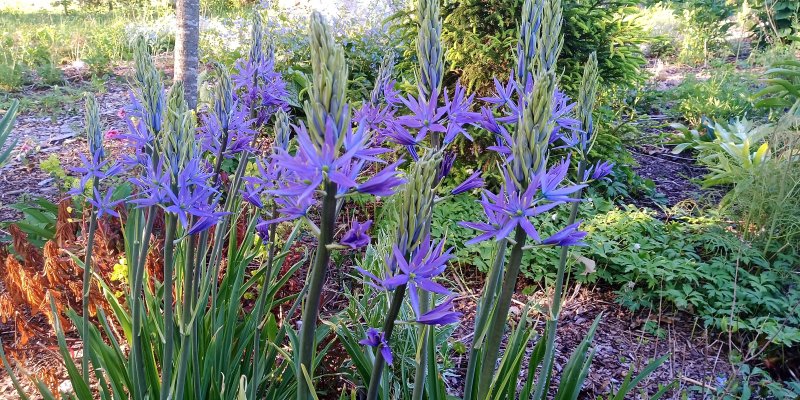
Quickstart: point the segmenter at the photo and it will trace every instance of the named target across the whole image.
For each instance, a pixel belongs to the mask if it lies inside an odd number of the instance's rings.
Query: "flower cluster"
[[[104,195],[100,188],[102,182],[122,172],[123,168],[120,164],[107,158],[103,145],[103,135],[100,122],[99,110],[96,98],[92,95],[87,95],[85,115],[90,158],[86,158],[82,153],[80,156],[82,165],[71,170],[81,175],[77,186],[67,193],[74,196],[83,195],[91,182],[92,193],[86,199],[97,211],[97,217],[108,215],[118,217],[119,215],[116,208],[124,199],[113,200],[113,187],[108,187]]]
[[[417,316],[416,322],[429,325],[446,325],[457,321],[461,314],[453,311],[451,298],[438,307],[423,313],[420,308],[418,289],[437,294],[449,296],[453,294],[447,289],[432,279],[444,273],[447,262],[453,258],[452,249],[444,250],[444,239],[434,246],[429,233],[421,242],[417,248],[413,250],[408,258],[403,253],[395,244],[391,256],[393,261],[387,260],[387,265],[397,265],[396,269],[387,268],[384,273],[385,278],[380,278],[370,272],[358,267],[356,269],[370,279],[372,285],[381,290],[395,290],[401,286],[407,287],[412,308]]]

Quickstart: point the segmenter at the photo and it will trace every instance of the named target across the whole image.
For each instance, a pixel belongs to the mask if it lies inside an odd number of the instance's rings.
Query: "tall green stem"
[[[82,368],[82,372],[86,383],[88,386],[90,378],[89,361],[91,357],[92,349],[88,342],[89,338],[89,308],[92,266],[92,259],[95,233],[97,226],[97,212],[93,211],[91,215],[87,236],[86,255],[84,264],[83,279],[82,302],[83,347]],[[94,178],[94,187],[98,186],[98,179]]]
[[[321,295],[331,252],[327,246],[333,242],[334,229],[336,221],[336,210],[337,202],[336,195],[338,187],[335,183],[326,180],[325,187],[325,196],[322,202],[322,214],[320,224],[320,234],[314,263],[307,284],[309,288],[304,307],[300,336],[299,361],[296,365],[298,383],[297,400],[308,400],[311,396],[309,387],[304,382],[303,367],[308,373],[309,377],[313,380],[313,357],[315,350],[315,341],[317,321],[319,313]]]
[[[428,356],[428,342],[434,327],[420,324],[417,329],[418,335],[422,337],[421,346],[417,354],[417,369],[415,375],[414,387],[412,395],[412,400],[421,400],[425,391],[425,381]],[[420,307],[420,312],[423,314],[429,311],[430,307],[430,293],[424,290],[418,290]]]
[[[150,206],[147,211],[146,219],[142,234],[140,252],[135,261],[133,277],[133,284],[131,297],[132,325],[132,334],[131,357],[133,366],[135,387],[137,388],[137,398],[144,398],[147,391],[147,386],[145,382],[145,370],[143,358],[141,333],[142,321],[142,306],[140,302],[142,294],[144,274],[147,255],[149,251],[149,245],[157,210],[155,206]]]
[[[405,284],[396,288],[390,304],[390,307],[383,326],[384,340],[388,343],[390,340],[395,323],[403,302],[406,290]],[[385,361],[381,352],[378,350],[376,356],[371,374],[369,386],[366,400],[377,400],[380,388],[380,383]]]
[[[272,224],[267,228],[269,229],[268,238],[268,252],[263,286],[257,302],[255,311],[257,316],[255,318],[257,327],[263,319],[266,305],[264,303],[266,297],[266,293],[270,291],[276,243],[276,236],[277,224]],[[261,331],[257,328],[253,346],[253,360],[251,388],[248,394],[248,399],[255,400],[260,382],[259,370],[260,354],[260,345]],[[277,218],[278,213],[277,208],[277,204],[273,203],[271,211],[271,215],[273,219]]]
[[[569,246],[563,246],[561,250],[559,263],[556,278],[555,288],[551,304],[550,313],[550,317],[546,325],[545,344],[545,353],[542,363],[541,372],[537,380],[536,386],[533,398],[538,399],[545,395],[546,386],[549,381],[554,353],[555,341],[559,315],[561,310],[562,295],[564,283],[567,259],[569,251]],[[572,205],[568,222],[569,226],[574,223],[577,217],[579,202],[575,201]],[[583,177],[586,166],[586,160],[582,159],[579,163],[577,176],[580,181]],[[581,200],[583,190],[579,190],[574,197]]]
[[[164,270],[163,293],[164,299],[163,303],[164,313],[164,334],[165,340],[162,361],[162,374],[161,391],[160,395],[161,399],[167,399],[170,392],[172,377],[174,342],[173,292],[174,254],[174,243],[176,227],[176,216],[169,214],[166,219],[164,250]]]
[[[483,335],[486,325],[487,320],[491,312],[493,303],[503,278],[503,270],[508,240],[503,239],[497,243],[497,251],[490,271],[486,281],[484,290],[479,301],[473,334],[472,345],[470,349],[468,365],[465,380],[465,394],[464,400],[472,400],[474,393],[474,380],[480,352],[480,348],[484,339]]]
[[[192,317],[193,304],[192,291],[194,276],[194,266],[195,238],[193,235],[188,237],[186,243],[187,249],[183,274],[182,296],[181,337],[181,345],[176,384],[175,399],[184,399],[184,389],[189,362],[190,351],[193,350],[189,340],[192,330],[190,324]],[[197,375],[194,379],[198,379]]]
[[[505,326],[520,269],[524,246],[527,236],[522,227],[518,226],[515,231],[514,242],[500,292],[496,301],[484,346],[484,355],[478,382],[478,399],[488,399],[489,390],[494,373],[496,361],[498,357]]]

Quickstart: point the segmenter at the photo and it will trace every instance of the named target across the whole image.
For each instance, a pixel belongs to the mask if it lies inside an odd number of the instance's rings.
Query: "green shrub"
[[[710,170],[703,181],[704,186],[725,185],[732,184],[748,178],[770,158],[770,148],[768,142],[764,140],[774,128],[771,124],[758,125],[751,121],[737,118],[733,123],[717,122],[707,126],[708,134],[703,135],[677,124],[673,126],[684,132],[684,138],[692,138],[679,144],[673,149],[673,153],[679,153],[688,148],[698,151],[697,160]]]
[[[726,196],[723,203],[723,210],[742,225],[741,231],[748,239],[762,242],[764,247],[774,252],[800,252],[800,117],[795,109],[768,130],[766,135],[771,147],[772,157],[766,160],[748,174],[737,180],[734,187]]]
[[[559,60],[559,71],[563,73],[560,86],[573,94],[581,80],[584,63],[592,52],[596,52],[599,65],[599,75],[603,85],[631,88],[644,80],[641,69],[644,61],[639,45],[645,42],[647,36],[634,18],[638,3],[634,0],[599,0],[565,0],[563,4],[564,16],[563,34],[565,43]],[[447,63],[451,71],[456,74],[473,90],[484,91],[492,87],[491,77],[506,78],[513,64],[521,0],[456,0],[443,3],[441,13],[444,20],[443,37]],[[394,16],[397,44],[409,58],[407,65],[401,62],[397,68],[411,76],[408,66],[413,62],[413,35],[416,31],[416,23],[410,10],[403,10]]]
[[[37,74],[40,78],[43,84],[47,86],[53,86],[60,85],[64,83],[64,77],[62,71],[56,66],[52,64],[43,64],[37,68]]]
[[[683,36],[682,46],[679,56],[684,62],[695,64],[707,62],[711,55],[718,53],[723,47],[728,31],[733,24],[729,19],[735,12],[734,6],[725,1],[691,0],[673,0],[672,2],[681,18],[681,29]]]
[[[638,12],[639,0],[564,0],[564,45],[559,61],[559,67],[564,73],[561,80],[561,87],[569,93],[575,94],[580,83],[584,64],[591,53],[596,51],[598,62],[600,83],[607,90],[617,88],[630,89],[645,81],[641,68],[645,62],[640,46],[647,41],[647,35],[635,17]]]
[[[723,70],[714,72],[707,80],[701,80],[691,74],[679,86],[672,90],[668,97],[672,99],[675,104],[672,114],[676,114],[693,127],[699,127],[704,117],[711,120],[722,121],[741,116],[759,116],[763,114],[760,110],[754,110],[750,96],[757,84],[753,76]]]
[[[755,10],[760,23],[756,24],[755,28],[766,38],[769,38],[771,42],[777,42],[789,40],[791,36],[796,35],[800,32],[800,24],[798,20],[800,13],[800,3],[795,0],[756,0],[751,3],[751,7]]]

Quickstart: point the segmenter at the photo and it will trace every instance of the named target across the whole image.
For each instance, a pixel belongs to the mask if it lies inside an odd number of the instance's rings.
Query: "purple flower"
[[[189,218],[192,216],[205,216],[206,214],[203,205],[203,201],[209,197],[210,193],[210,189],[206,188],[200,188],[193,191],[188,186],[184,186],[179,189],[178,194],[170,193],[172,204],[164,208],[167,211],[176,214],[183,227],[189,227]]]
[[[103,179],[116,175],[122,171],[122,166],[107,159],[103,159],[102,152],[96,152],[92,157],[91,161],[87,159],[83,154],[79,154],[82,166],[73,168],[72,171],[81,174],[81,178],[77,188],[70,191],[70,194],[81,194],[86,187],[86,185],[92,178]]]
[[[466,89],[457,81],[454,91],[452,101],[449,97],[446,90],[444,93],[445,97],[445,108],[448,118],[448,122],[445,136],[444,143],[451,143],[459,134],[463,135],[472,142],[473,138],[464,130],[464,125],[471,124],[476,126],[481,119],[481,114],[469,111],[474,98],[474,94],[468,97],[466,95]]]
[[[402,285],[407,285],[409,295],[413,310],[418,317],[422,317],[419,305],[418,289],[440,294],[447,295],[451,292],[441,285],[433,281],[433,278],[444,272],[447,262],[453,257],[451,253],[452,249],[443,250],[444,241],[440,241],[435,247],[431,249],[431,239],[429,233],[413,252],[408,260],[397,246],[393,247],[392,255],[387,261],[387,278],[381,279],[369,272],[359,267],[354,267],[368,279],[367,283],[380,290],[393,290]]]
[[[130,178],[130,182],[139,188],[139,197],[130,201],[139,208],[168,203],[170,200],[170,193],[171,177],[169,171],[164,170],[163,160],[160,160],[154,167],[150,161],[145,161],[143,170],[139,176]],[[144,156],[148,160],[150,157]]]
[[[584,173],[583,180],[588,181],[591,177],[591,180],[598,180],[603,179],[610,174],[611,174],[614,164],[608,161],[604,161],[602,162],[598,161],[595,165],[591,167]]]
[[[202,216],[192,225],[187,234],[191,235],[199,233],[204,231],[216,225],[220,221],[221,217],[228,214],[224,212],[216,212],[210,211],[210,207],[207,211],[206,215]]]
[[[393,358],[391,350],[385,338],[384,332],[380,332],[380,331],[374,328],[369,328],[366,333],[366,338],[360,341],[360,344],[376,348],[378,348],[387,363],[392,364]]]
[[[541,242],[545,245],[564,246],[587,246],[582,240],[587,234],[587,232],[577,230],[582,221],[579,221],[566,227]]]
[[[96,210],[98,219],[104,215],[104,214],[116,217],[119,217],[119,213],[114,209],[118,204],[122,203],[124,199],[120,199],[115,201],[112,200],[113,191],[112,187],[107,189],[105,196],[102,197],[97,187],[93,187],[93,196],[86,199]]]
[[[371,219],[362,224],[357,221],[353,221],[350,230],[347,231],[340,241],[341,244],[348,246],[353,249],[357,249],[365,246],[369,244],[371,239],[366,233],[370,228],[373,222]]]
[[[269,220],[263,222],[269,224],[293,220],[300,218],[307,217],[309,211],[315,203],[314,199],[309,196],[282,196],[274,198],[274,200],[278,205],[277,211],[283,216]]]
[[[259,221],[256,225],[255,229],[257,236],[261,239],[263,243],[267,243],[269,239],[270,224],[262,219],[259,219]]]
[[[401,100],[412,114],[398,117],[397,121],[400,126],[418,130],[416,135],[412,136],[405,130],[390,133],[389,136],[396,139],[397,143],[409,146],[421,143],[429,132],[436,132],[445,133],[448,129],[440,123],[447,110],[445,107],[437,108],[437,96],[431,96],[428,100],[422,97],[416,98],[410,95],[406,98]]]
[[[437,175],[437,181],[441,181],[443,179],[448,176],[454,164],[457,155],[453,152],[445,152],[440,166],[440,170]]]
[[[498,241],[508,237],[517,226],[521,227],[534,241],[539,242],[540,238],[538,232],[529,219],[547,211],[562,203],[563,200],[547,201],[550,199],[537,197],[537,193],[546,174],[535,175],[525,190],[521,191],[515,184],[507,171],[504,171],[505,181],[499,195],[484,190],[481,203],[489,220],[489,224],[465,222],[460,225],[483,232],[484,233],[466,243],[470,244],[475,243],[494,237]]]
[[[577,103],[574,102],[570,103],[571,99],[564,93],[557,89],[556,89],[553,94],[551,119],[554,123],[554,127],[550,139],[550,143],[552,143],[563,137],[561,131],[570,131],[574,134],[580,132],[580,121],[570,116]]]
[[[517,84],[513,79],[509,79],[505,86],[496,78],[494,78],[495,92],[495,96],[483,97],[480,99],[493,105],[495,109],[505,106],[516,107],[514,100],[515,95],[517,91]]]
[[[454,195],[456,195],[475,189],[484,187],[484,181],[481,175],[482,171],[478,170],[466,179],[450,192]]]
[[[450,297],[439,305],[421,316],[417,318],[416,322],[427,325],[446,325],[458,322],[460,318],[463,314],[459,312],[453,311],[453,297]]]
[[[289,96],[285,82],[280,74],[274,70],[274,60],[270,57],[263,57],[257,60],[238,60],[235,66],[235,71],[231,78],[234,85],[234,97],[243,107],[248,113],[255,114],[254,126],[259,127],[266,123],[272,115],[280,109],[286,109],[288,105],[285,99]]]
[[[571,194],[576,192],[586,186],[585,184],[574,185],[562,187],[559,187],[564,180],[570,164],[570,157],[569,154],[566,158],[556,165],[541,178],[541,186],[542,193],[546,199],[555,202],[577,202],[581,200],[568,197]]]
[[[332,119],[328,118],[324,135],[324,142],[319,150],[313,143],[306,128],[302,123],[296,130],[299,147],[297,154],[291,155],[285,151],[278,149],[277,153],[273,156],[283,169],[292,173],[303,180],[298,180],[292,185],[283,189],[273,190],[274,194],[281,195],[300,195],[304,197],[309,196],[326,179],[339,185],[340,189],[345,190],[356,186],[356,181],[345,172],[350,172],[350,162],[359,148],[350,149],[343,155],[338,155],[338,147]]]
[[[417,316],[421,316],[419,305],[418,288],[429,292],[447,295],[451,292],[431,279],[444,272],[447,262],[452,258],[451,249],[443,251],[444,241],[440,241],[435,248],[431,248],[431,239],[429,234],[413,253],[408,261],[396,245],[393,249],[393,258],[398,268],[395,275],[383,280],[382,285],[391,291],[401,285],[407,285],[412,307]]]
[[[241,191],[242,199],[249,203],[257,208],[263,208],[264,204],[261,197],[263,191],[260,187],[256,187],[252,181],[246,181],[244,187]]]
[[[203,126],[199,130],[199,135],[202,145],[203,150],[215,155],[219,154],[224,147],[223,157],[231,158],[240,153],[247,151],[253,151],[251,145],[254,136],[256,132],[250,128],[253,121],[246,119],[249,115],[247,111],[240,110],[232,113],[228,121],[227,135],[223,132],[223,128],[219,118],[214,115],[202,115]],[[225,143],[221,142],[225,139]]]
[[[487,223],[463,221],[458,223],[460,226],[483,232],[482,234],[466,242],[467,246],[476,243],[487,240],[496,235],[507,224],[509,219],[506,213],[501,212],[497,212],[493,209],[486,206],[489,202],[485,191],[482,195],[481,205],[482,203],[488,221]]]
[[[384,94],[384,98],[387,104],[394,107],[400,104],[402,100],[400,96],[400,91],[395,88],[396,84],[396,80],[389,80],[384,84],[383,88]]]
[[[396,187],[404,183],[404,179],[400,177],[400,173],[396,168],[405,161],[401,159],[396,162],[385,167],[379,172],[374,175],[365,182],[356,186],[358,192],[371,194],[377,196],[388,196],[393,194]]]

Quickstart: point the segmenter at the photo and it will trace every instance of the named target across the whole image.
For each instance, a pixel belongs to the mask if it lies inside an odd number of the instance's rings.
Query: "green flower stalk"
[[[535,176],[547,167],[547,151],[552,125],[549,121],[555,84],[555,73],[545,73],[540,75],[522,110],[514,137],[515,145],[513,149],[514,159],[512,163],[512,178],[520,190],[524,191]],[[488,331],[482,347],[483,357],[478,383],[478,399],[484,399],[489,393],[490,386],[495,369],[495,361],[498,357],[504,329],[519,273],[522,256],[527,236],[522,227],[518,226],[515,231],[512,247],[494,307],[493,313],[488,321]],[[501,241],[500,246],[505,245],[505,241]]]
[[[316,12],[311,14],[310,27],[311,58],[313,75],[310,99],[306,101],[304,107],[309,123],[310,138],[318,149],[323,149],[326,123],[330,118],[333,123],[338,148],[343,140],[342,131],[350,124],[350,114],[346,100],[347,80],[348,75],[343,48],[334,41],[332,33],[320,13]],[[330,256],[330,246],[333,242],[335,225],[337,217],[337,184],[325,178],[319,231],[318,246],[313,265],[309,274],[307,283],[308,289],[303,310],[298,355],[295,365],[298,381],[297,400],[308,400],[311,396],[309,385],[303,381],[306,374],[313,380],[313,360],[316,347],[315,337],[321,296]]]
[[[176,191],[178,175],[182,168],[186,166],[193,155],[196,119],[193,113],[189,109],[184,96],[183,83],[179,81],[174,84],[169,93],[165,123],[164,147],[165,153],[174,158],[167,159],[167,164],[170,171],[172,191]],[[160,394],[162,398],[167,398],[171,394],[172,380],[173,358],[175,346],[173,295],[174,290],[175,242],[177,231],[177,223],[176,216],[171,213],[165,213],[164,261],[163,266],[163,309],[164,315],[161,389]]]
[[[318,147],[322,148],[326,122],[329,117],[333,120],[336,137],[340,137],[344,127],[349,125],[350,115],[346,98],[348,74],[343,47],[335,42],[331,30],[320,13],[313,12],[310,19],[310,36],[312,75],[312,83],[309,100],[305,102],[304,107],[309,123],[309,130],[312,139]]]
[[[384,96],[384,87],[392,78],[394,71],[394,67],[395,57],[392,51],[386,53],[383,59],[376,78],[375,80],[375,84],[371,93],[370,100],[370,105],[376,106],[380,104]]]
[[[434,199],[435,180],[442,161],[442,152],[429,152],[413,165],[401,195],[397,200],[401,205],[397,215],[398,227],[395,243],[400,252],[407,255],[416,249],[422,239],[430,229]],[[383,326],[384,338],[389,342],[406,293],[406,285],[404,284],[396,288]],[[381,352],[377,352],[371,373],[367,396],[367,400],[374,400],[378,398],[382,373],[385,364],[385,360]],[[417,374],[414,393],[421,393],[425,379]]]
[[[442,25],[439,0],[418,0],[416,9],[417,13],[417,21],[419,25],[416,47],[419,66],[418,83],[420,98],[429,99],[438,97],[442,89],[444,73],[443,48],[441,39]],[[423,337],[420,350],[417,354],[417,366],[414,391],[411,400],[421,400],[424,389],[423,383],[425,379],[428,356],[428,347],[427,343],[430,339],[432,329],[420,325],[418,334]],[[420,294],[420,308],[424,312],[430,308],[430,295],[423,290]],[[439,150],[443,144],[439,132],[433,132],[430,139],[431,147],[435,150]],[[434,180],[433,185],[439,183]]]
[[[588,155],[592,148],[596,138],[594,130],[593,111],[595,105],[598,82],[598,64],[596,54],[594,51],[590,56],[585,65],[582,81],[579,90],[579,95],[577,99],[576,114],[581,123],[583,131],[579,144],[583,159],[587,159]]]
[[[416,44],[418,61],[420,65],[420,69],[418,78],[420,94],[424,99],[441,92],[444,73],[443,52],[441,39],[442,25],[439,9],[440,5],[438,0],[417,0],[417,20],[419,24],[418,36]]]
[[[542,13],[542,0],[537,0],[535,4],[530,0],[526,0],[523,5],[522,12],[522,19],[518,34],[517,53],[517,63],[515,71],[516,81],[524,85],[527,81],[528,77],[533,71],[535,61],[537,56],[536,37],[538,31],[541,23]]]
[[[543,4],[542,15],[542,23],[538,33],[537,42],[537,49],[541,72],[554,72],[556,64],[563,46],[563,38],[561,34],[563,22],[563,10],[561,0],[545,0]]]
[[[594,139],[592,111],[594,106],[598,80],[596,55],[592,53],[585,65],[583,77],[579,91],[578,106],[578,115],[582,123],[583,132],[579,143],[582,154],[575,177],[576,183],[584,180],[584,173],[587,167],[589,150]],[[566,267],[569,250],[568,245],[561,248],[553,297],[550,303],[549,317],[546,324],[545,341],[545,353],[542,362],[542,369],[535,388],[534,398],[538,399],[545,395],[546,387],[549,380],[554,354],[556,333],[561,309],[562,296],[566,272]],[[572,203],[567,225],[575,224],[577,217],[579,201]],[[578,200],[582,198],[583,189],[579,189],[573,197]]]
[[[552,108],[552,100],[555,87],[555,75],[552,71],[540,74],[537,78],[531,93],[526,96],[525,103],[519,117],[517,128],[513,135],[514,143],[512,150],[514,157],[512,164],[513,178],[520,189],[525,189],[530,181],[547,166],[547,156],[550,136],[553,130],[553,124],[550,119]]]
[[[142,300],[142,292],[146,257],[149,251],[150,239],[156,215],[156,205],[147,208],[146,218],[142,231],[139,253],[134,255],[131,273],[131,294],[130,305],[132,316],[131,364],[134,371],[134,397],[143,397],[147,390],[145,379],[141,332],[143,307]],[[165,104],[163,83],[150,55],[144,40],[140,38],[135,47],[134,58],[136,68],[135,80],[142,99],[143,117],[146,128],[155,139],[153,142],[155,146],[159,146],[162,139],[162,133],[163,117]],[[148,146],[146,150],[149,154],[154,165],[158,164],[159,149]]]
[[[562,46],[560,33],[562,16],[560,0],[545,0],[542,5],[541,23],[536,31],[523,31],[520,35],[536,35],[537,62],[533,66],[534,86],[524,99],[522,109],[513,135],[512,160],[510,168],[511,177],[520,192],[525,191],[536,176],[544,173],[547,166],[549,140],[553,130],[551,118],[553,106],[552,101],[556,85],[555,64]],[[510,305],[515,289],[527,235],[522,226],[517,226],[514,233],[510,255],[504,271],[492,271],[487,280],[487,290],[497,290],[499,285],[499,293],[488,292],[483,295],[495,299],[493,304],[482,300],[480,314],[476,318],[476,328],[473,348],[480,349],[472,351],[467,374],[466,399],[472,399],[477,392],[477,399],[485,399],[489,394]],[[535,18],[534,7],[526,2],[522,10],[525,18]],[[501,239],[497,253],[498,261],[504,256],[506,241]],[[528,43],[534,38],[521,36],[519,43]],[[498,262],[493,267],[500,268],[503,262]],[[478,373],[478,358],[482,359]],[[517,64],[525,65],[524,59]],[[525,56],[524,51],[517,56]]]
[[[261,16],[259,12],[255,11],[253,14],[253,24],[251,32],[251,47],[249,53],[249,59],[254,62],[262,60],[263,55],[263,25]]]
[[[89,328],[89,308],[92,268],[92,260],[95,234],[97,227],[98,210],[93,210],[90,220],[87,236],[86,255],[84,264],[83,279],[82,302],[82,330],[85,336],[88,336]],[[102,131],[100,123],[99,108],[95,96],[91,94],[86,94],[85,118],[88,142],[91,154],[96,155],[100,158],[104,158],[104,152],[102,144]],[[92,347],[88,345],[84,344],[84,354],[82,358],[82,371],[85,382],[89,385],[90,373],[89,361],[92,357]],[[99,178],[94,177],[93,182],[93,190],[98,190]]]

